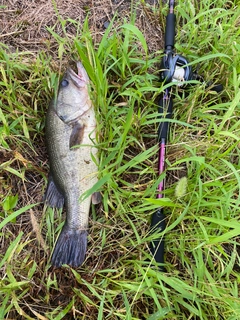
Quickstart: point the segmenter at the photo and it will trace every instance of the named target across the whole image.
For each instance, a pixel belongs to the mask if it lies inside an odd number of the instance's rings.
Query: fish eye
[[[63,87],[67,87],[69,83],[68,80],[64,79],[61,81],[61,86]]]

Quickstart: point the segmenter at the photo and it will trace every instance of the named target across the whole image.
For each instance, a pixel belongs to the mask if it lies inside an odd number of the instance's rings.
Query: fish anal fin
[[[64,197],[60,191],[58,189],[51,174],[49,174],[47,187],[45,193],[43,197],[43,200],[48,206],[58,208],[62,208],[64,204]]]
[[[77,121],[75,122],[74,122],[72,126],[72,130],[69,143],[69,147],[71,148],[75,146],[80,145],[83,139],[84,131],[84,124],[80,123]]]
[[[95,204],[99,204],[102,200],[102,196],[100,192],[96,192],[92,194],[92,202],[95,206]]]

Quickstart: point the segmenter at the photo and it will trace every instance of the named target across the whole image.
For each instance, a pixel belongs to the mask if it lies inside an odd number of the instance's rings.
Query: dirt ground
[[[58,69],[60,65],[58,54],[58,49],[59,45],[55,39],[47,29],[50,28],[61,37],[65,36],[61,23],[61,19],[67,21],[65,27],[69,39],[76,37],[77,27],[73,20],[79,22],[80,30],[87,16],[92,37],[96,44],[99,43],[104,33],[109,22],[115,15],[115,26],[125,23],[130,21],[131,11],[136,13],[135,25],[141,30],[148,44],[149,52],[153,53],[163,49],[162,24],[159,13],[165,5],[166,1],[148,0],[75,0],[0,0],[0,42],[5,45],[13,52],[31,52],[31,56],[37,55],[38,52],[43,51],[53,58],[54,64]],[[36,170],[34,174],[30,172],[28,179],[31,183],[23,188],[22,185],[12,181],[13,185],[16,185],[16,192],[20,194],[21,201],[17,202],[19,207],[35,202],[41,202],[42,198],[42,186],[43,180],[41,174],[36,175]],[[35,147],[38,156],[33,156],[30,160],[39,168],[44,168],[47,160],[47,156],[45,148],[44,141],[40,140]],[[14,155],[8,155],[7,158],[0,153],[3,162]],[[68,63],[68,57],[64,57],[63,63]],[[34,102],[29,101],[30,104]]]
[[[51,28],[60,36],[65,37],[60,20],[65,20],[67,34],[68,38],[75,37],[77,29],[76,24],[71,21],[78,21],[80,28],[88,15],[90,31],[96,44],[100,41],[105,31],[109,21],[116,15],[115,22],[116,26],[130,21],[130,16],[131,10],[136,12],[136,19],[135,24],[143,33],[148,45],[149,52],[153,53],[162,49],[163,45],[162,28],[162,23],[159,18],[159,11],[162,9],[164,1],[150,0],[141,1],[117,0],[41,0],[0,0],[0,42],[13,52],[30,52],[37,55],[39,51],[43,51],[53,57],[57,66],[59,65],[58,56],[58,44],[47,28]],[[46,168],[47,156],[42,135],[35,146],[35,154],[30,153],[26,156],[30,160],[34,170],[28,170],[26,173],[26,183],[22,183],[13,176],[5,178],[11,179],[11,183],[14,187],[17,194],[19,194],[18,209],[30,203],[34,203],[41,202],[43,193],[43,186],[44,182],[39,168]],[[29,223],[29,215],[24,213],[18,223],[9,227],[11,232],[16,235],[23,229],[25,234],[31,233],[31,227],[34,231],[35,216],[40,219],[42,212],[42,204],[39,208],[35,207],[34,215],[30,214],[32,227]],[[64,272],[59,272],[58,275],[61,285],[61,289],[58,294],[53,294],[51,298],[53,305],[58,305],[62,303],[62,298],[67,303],[66,298],[69,294],[69,281],[74,281],[69,273],[69,279]],[[41,284],[38,285],[37,278],[41,279],[43,275],[41,270],[38,275],[35,275],[37,285],[33,289],[30,296],[37,297],[41,294]],[[35,260],[39,261],[40,269],[44,270],[43,262],[47,260],[43,249]],[[15,155],[12,153],[0,153],[0,162],[9,160]],[[0,252],[10,245],[6,241],[0,248]],[[31,247],[32,255],[35,255],[35,247]],[[14,312],[10,317],[16,319]],[[31,297],[29,300],[32,303]]]
[[[66,29],[69,36],[76,34],[76,26],[70,21],[72,19],[82,24],[88,14],[90,28],[93,38],[98,42],[101,38],[109,21],[116,15],[116,24],[124,21],[128,22],[131,10],[137,9],[136,24],[143,33],[147,41],[150,52],[153,52],[162,48],[162,29],[160,24],[158,12],[161,8],[164,1],[150,0],[141,1],[129,0],[71,0],[67,1],[63,0],[1,0],[0,3],[0,41],[8,46],[13,52],[15,50],[36,52],[39,50],[45,50],[50,46],[52,55],[55,56],[56,44],[54,40],[47,29],[54,27],[55,32],[62,36],[63,32],[58,17],[67,20]]]
[[[66,0],[0,0],[0,43],[7,46],[12,52],[30,52],[37,55],[40,50],[50,55],[59,67],[58,49],[59,45],[49,31],[51,29],[60,36],[65,37],[61,21],[66,21],[65,27],[68,38],[74,38],[78,29],[80,30],[87,16],[92,37],[97,45],[100,41],[108,25],[114,16],[116,26],[130,21],[131,11],[136,13],[135,25],[141,30],[147,42],[149,52],[154,53],[163,49],[163,26],[166,22],[160,20],[162,10],[166,9],[166,0]],[[31,225],[29,221],[29,214],[22,214],[17,224],[8,225],[10,238],[0,245],[0,254],[8,248],[13,236],[17,235],[22,231],[31,240],[33,230],[38,240],[29,245],[28,250],[38,264],[38,269],[35,274],[34,284],[27,295],[25,310],[29,312],[27,303],[34,306],[36,311],[42,312],[42,302],[40,298],[49,295],[50,305],[55,308],[61,305],[70,303],[72,294],[69,284],[80,287],[72,273],[61,269],[57,274],[57,279],[59,284],[59,290],[52,289],[48,293],[42,284],[42,280],[46,276],[44,267],[49,255],[42,240],[41,235],[37,233],[38,225],[43,210],[43,204],[35,208],[34,214],[30,213]],[[32,170],[26,170],[26,184],[23,183],[13,175],[3,178],[10,179],[16,193],[20,195],[17,209],[25,206],[30,203],[41,203],[44,183],[43,176],[47,176],[47,171],[40,172],[47,169],[47,155],[42,134],[34,144],[35,152],[29,152],[26,157],[31,165]],[[21,153],[0,151],[0,161],[6,162],[14,157],[25,167],[25,159],[20,157]],[[170,171],[172,175],[167,178],[167,184],[176,180],[176,175],[184,176],[186,171],[183,166],[183,170]],[[105,268],[104,263],[111,259],[116,260],[118,252],[106,252],[100,267]],[[184,272],[184,269],[179,261],[169,253],[169,260],[179,272]],[[173,146],[170,152],[168,148],[168,157],[179,158],[178,150]],[[23,319],[19,314],[18,318],[14,312],[7,319]],[[95,315],[96,310],[89,307],[88,313],[90,320],[91,313]],[[88,263],[93,265],[94,253],[92,251]],[[91,293],[82,285],[81,289],[86,296]],[[85,280],[91,282],[92,275],[84,274]],[[0,184],[0,193],[8,192]],[[36,242],[40,243],[40,250],[35,250]],[[0,278],[5,273],[0,271]],[[139,310],[146,307],[140,305]],[[80,28],[73,22],[78,22]],[[28,97],[31,104],[32,98]],[[48,105],[44,105],[45,110]],[[2,302],[0,300],[0,310]],[[47,319],[43,317],[39,319]]]
[[[162,49],[163,45],[162,28],[162,24],[159,18],[159,13],[163,8],[165,1],[149,0],[76,0],[0,0],[0,42],[13,52],[31,52],[31,56],[37,55],[38,51],[43,51],[52,57],[57,67],[60,65],[58,55],[58,47],[60,46],[48,30],[50,28],[61,37],[65,36],[61,23],[64,19],[66,22],[65,28],[69,38],[76,37],[77,27],[73,20],[79,23],[80,29],[88,15],[89,27],[92,36],[96,44],[100,41],[104,33],[109,22],[116,15],[115,22],[116,26],[130,21],[131,11],[136,12],[136,19],[135,24],[143,33],[148,45],[149,51],[153,53]],[[34,173],[30,172],[28,177],[29,185],[23,186],[15,181],[11,181],[16,187],[16,193],[20,193],[19,207],[36,202],[41,202],[43,193],[42,188],[43,179],[40,173],[36,175],[36,169]],[[44,143],[41,139],[35,147],[38,156],[34,156],[29,158],[36,167],[41,168],[45,167],[47,156]],[[0,157],[4,162],[12,158],[12,154],[4,156],[0,152]]]

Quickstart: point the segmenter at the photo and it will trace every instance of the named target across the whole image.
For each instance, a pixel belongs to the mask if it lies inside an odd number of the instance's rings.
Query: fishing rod
[[[161,67],[160,80],[166,84],[177,81],[180,86],[190,80],[198,80],[204,83],[203,78],[193,72],[186,58],[174,52],[176,17],[174,13],[175,0],[169,0],[169,11],[166,18],[165,37],[165,45],[164,54],[161,63]],[[169,121],[172,117],[173,109],[172,86],[170,86],[164,90],[160,97],[158,111],[160,117],[164,117],[165,121],[160,122],[158,130],[159,155],[158,170],[159,176],[165,171],[165,164],[166,146],[168,141]],[[166,226],[166,217],[163,211],[163,208],[159,208],[153,213],[151,223],[151,230],[161,232],[165,230]],[[164,238],[161,237],[152,241],[150,247],[151,252],[157,263],[164,264]],[[158,185],[157,199],[162,199],[165,186],[165,178]],[[214,91],[219,92],[223,90],[222,85],[216,85],[210,89]],[[166,269],[162,266],[160,266],[160,270],[164,271]],[[212,83],[206,83],[207,88]]]

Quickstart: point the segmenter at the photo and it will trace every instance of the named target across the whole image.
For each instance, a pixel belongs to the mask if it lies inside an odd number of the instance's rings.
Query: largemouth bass
[[[93,106],[88,93],[88,87],[89,79],[86,71],[80,62],[77,63],[78,75],[70,67],[65,73],[60,83],[57,97],[54,99],[49,108],[46,117],[46,142],[50,163],[50,171],[48,185],[44,197],[46,204],[52,207],[61,208],[65,203],[66,211],[66,220],[62,230],[59,236],[52,255],[51,262],[53,266],[60,267],[63,263],[76,267],[80,266],[84,261],[87,245],[87,235],[89,214],[91,201],[94,203],[100,202],[100,197],[98,193],[79,201],[80,197],[97,182],[97,150],[94,144],[96,133],[96,120]]]

